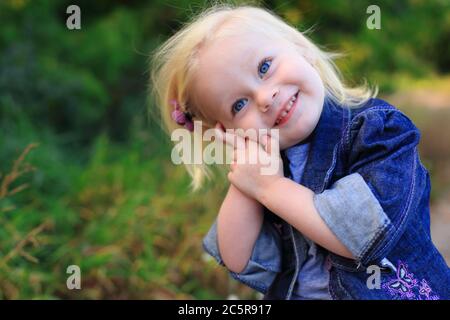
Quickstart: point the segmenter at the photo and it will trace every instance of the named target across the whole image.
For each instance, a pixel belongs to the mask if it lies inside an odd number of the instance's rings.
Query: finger
[[[245,156],[245,160],[250,159],[249,156],[250,158],[250,153],[251,151],[249,147],[249,140],[250,142],[249,136],[248,138],[247,136],[243,138],[244,142],[244,143],[245,150],[242,151],[244,151],[243,155]]]
[[[269,135],[267,134],[266,134],[261,137],[261,143],[265,151],[269,154],[271,153],[271,147],[270,140],[271,140]]]
[[[223,131],[220,129],[214,128],[215,132],[215,136],[221,141],[226,144],[234,148],[236,147],[235,138],[235,137],[232,133]]]
[[[215,126],[215,128],[216,128],[222,131],[225,131],[224,126],[219,122],[217,122]]]
[[[272,129],[267,135],[266,133],[265,142],[265,149],[268,154],[272,154],[274,152],[278,152],[279,150],[279,130],[277,129]]]
[[[246,156],[248,160],[248,155],[250,147],[251,146],[249,146],[252,140],[250,136],[243,132],[244,131],[239,129],[235,131],[236,140],[237,144],[236,149],[243,150],[242,156],[245,157],[242,159],[245,159]]]
[[[220,131],[220,137],[225,143],[229,145],[235,149],[245,149],[246,143],[245,145],[245,140],[241,137],[233,133],[232,130],[228,130],[224,131]],[[219,130],[216,127],[215,130]]]
[[[247,147],[248,137],[248,135],[247,137],[242,129],[237,129],[232,131],[233,135],[234,135],[236,144],[235,148],[240,149],[244,149]]]
[[[242,136],[237,133],[234,133],[233,135],[235,138],[235,144],[234,148],[237,149],[245,150],[247,147],[248,139],[247,141],[246,137]]]
[[[223,142],[233,147],[234,147],[234,136],[232,133],[228,132],[225,130],[223,125],[219,122],[217,122],[214,128],[215,132],[215,134],[219,140],[220,139]]]
[[[229,172],[227,175],[228,180],[232,183],[232,172]]]
[[[216,138],[220,141],[225,142],[224,139],[224,130],[222,124],[219,122],[217,122],[214,128],[215,138]]]
[[[233,161],[237,164],[244,164],[246,159],[246,150],[248,149],[234,149],[233,152],[233,157],[232,161]]]

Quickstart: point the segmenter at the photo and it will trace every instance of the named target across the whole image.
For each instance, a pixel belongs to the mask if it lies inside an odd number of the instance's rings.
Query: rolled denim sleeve
[[[358,261],[364,264],[384,258],[395,245],[405,229],[411,216],[416,212],[426,187],[428,174],[418,158],[417,146],[420,139],[420,132],[409,119],[398,110],[392,107],[390,108],[364,111],[353,119],[343,146],[343,151],[347,155],[348,175],[336,181],[330,188],[314,196],[314,204],[319,214],[338,239],[345,245]]]
[[[378,235],[382,233],[391,223],[377,199],[372,193],[370,189],[362,177],[359,173],[354,173],[337,181],[331,188],[326,190],[322,193],[314,195],[314,204],[320,215],[325,222],[339,239],[353,255],[357,260],[361,260],[365,250]]]
[[[242,272],[238,273],[233,272],[227,269],[232,277],[250,287],[264,294],[265,294],[275,278],[277,274],[281,269],[281,239],[275,226],[265,218],[262,225],[261,230],[256,241],[250,258],[247,265]],[[217,238],[217,218],[203,240],[203,249],[209,254],[221,265],[226,267],[220,255]]]

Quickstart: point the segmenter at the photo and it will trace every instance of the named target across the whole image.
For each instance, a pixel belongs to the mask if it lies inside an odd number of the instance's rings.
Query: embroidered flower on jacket
[[[439,300],[439,296],[435,295],[431,295],[432,290],[425,279],[422,279],[421,284],[419,288],[419,294],[420,295],[425,297],[425,299],[421,299],[420,296],[419,296],[419,300]]]
[[[432,290],[425,279],[421,280],[420,285],[418,279],[415,278],[413,273],[409,272],[406,264],[402,261],[398,261],[398,265],[396,274],[395,278],[388,279],[388,281],[382,284],[382,288],[395,298],[413,300],[438,300],[440,296],[436,295],[432,295]]]

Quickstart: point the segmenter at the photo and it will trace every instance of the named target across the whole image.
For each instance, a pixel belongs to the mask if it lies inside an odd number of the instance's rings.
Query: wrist
[[[261,189],[257,196],[257,200],[263,205],[267,207],[271,197],[278,188],[278,187],[283,180],[287,179],[286,177],[280,176],[275,176],[271,179],[270,179],[268,183],[262,188]]]

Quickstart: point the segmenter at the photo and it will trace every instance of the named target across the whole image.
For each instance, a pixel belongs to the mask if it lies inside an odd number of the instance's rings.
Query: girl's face
[[[324,101],[324,85],[318,73],[300,52],[298,47],[281,38],[270,37],[263,34],[243,33],[236,36],[229,36],[215,40],[201,51],[199,57],[199,68],[194,79],[194,92],[195,100],[209,118],[221,123],[225,129],[233,128],[252,129],[279,129],[280,145],[280,150],[286,149],[308,137],[315,127],[320,117]],[[291,99],[295,99],[294,103],[290,104]]]

